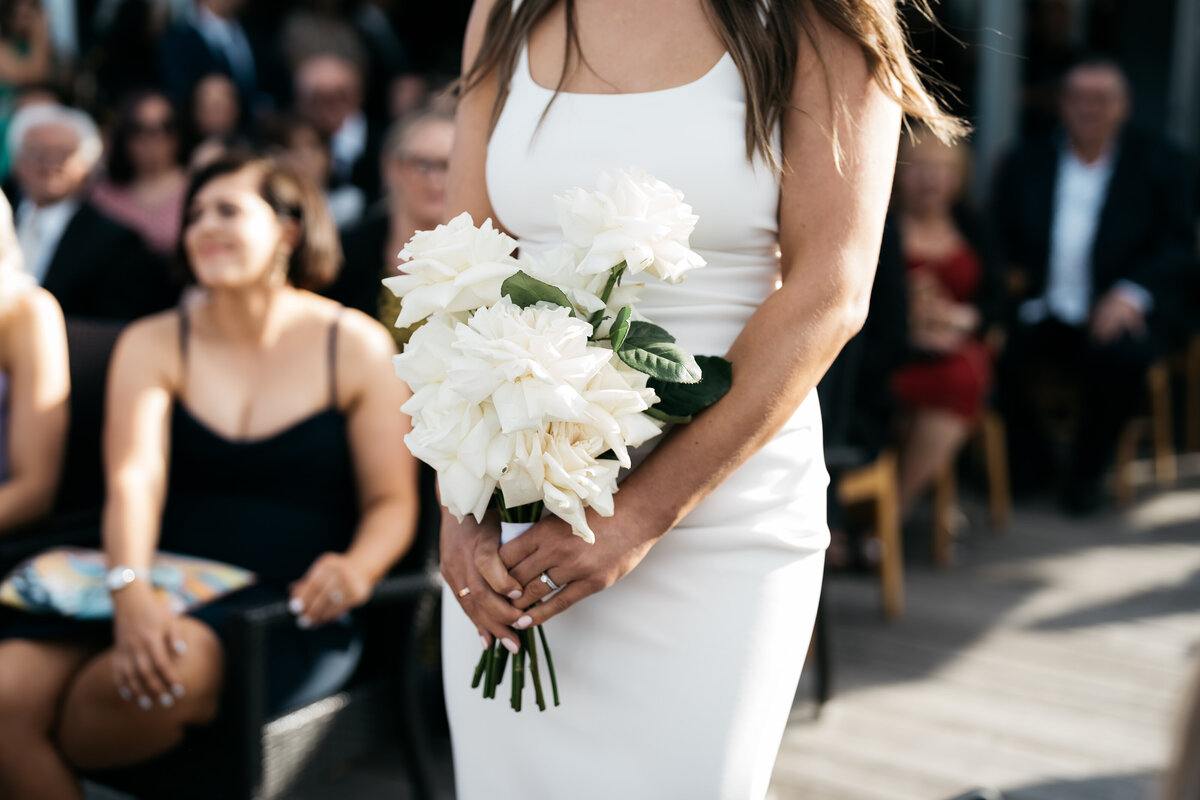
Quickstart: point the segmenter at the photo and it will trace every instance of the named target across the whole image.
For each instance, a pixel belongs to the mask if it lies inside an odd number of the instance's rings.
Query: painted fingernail
[[[159,697],[159,701],[162,706],[166,708],[169,708],[173,706],[175,702],[175,698],[169,693],[162,693]]]
[[[302,598],[296,597],[288,601],[288,609],[292,614],[297,615],[301,614],[304,610],[304,604]]]
[[[181,698],[185,695],[185,690],[183,686],[179,684],[174,684],[172,687],[172,692],[176,698]]]
[[[514,623],[513,627],[519,630],[523,630],[529,627],[532,623],[532,619],[530,615],[523,615]]]
[[[182,655],[186,653],[187,649],[187,644],[182,638],[178,638],[174,640],[173,646],[177,654]]]
[[[516,589],[508,593],[508,597],[515,600],[518,599],[522,596],[523,592],[518,589]]]
[[[502,645],[511,653],[515,655],[518,651],[519,647],[515,641],[505,638],[501,640]]]
[[[297,625],[302,629],[307,629],[311,627],[312,623],[311,619],[306,616],[301,616],[297,618]]]
[[[140,708],[145,711],[150,711],[153,707],[153,702],[149,696],[139,696],[137,701]]]
[[[124,686],[120,686],[117,690],[118,694],[123,700],[128,701],[132,700],[133,696],[132,692],[129,688]]]
[[[486,637],[482,636],[481,635],[480,639],[482,647],[486,650],[490,646]]]

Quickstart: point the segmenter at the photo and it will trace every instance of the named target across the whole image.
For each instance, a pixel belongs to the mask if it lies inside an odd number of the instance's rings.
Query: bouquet
[[[697,219],[681,193],[642,171],[631,169],[600,176],[596,190],[573,189],[554,199],[564,242],[540,258],[514,257],[518,243],[485,220],[480,227],[465,213],[431,231],[418,231],[401,252],[405,273],[382,281],[403,303],[397,327],[421,323],[393,364],[414,393],[403,408],[414,424],[405,441],[414,455],[437,470],[442,504],[461,521],[468,513],[480,521],[491,506],[498,508],[504,542],[511,541],[548,511],[570,524],[573,533],[590,544],[595,540],[585,512],[611,517],[619,470],[630,466],[630,450],[659,434],[666,423],[683,423],[724,395],[732,381],[730,363],[719,357],[692,356],[667,332],[635,311],[640,287],[627,278],[677,283],[705,261],[688,246]],[[519,632],[521,646],[513,659],[510,703],[519,712],[527,672],[540,710],[547,708],[539,669],[538,641],[548,667],[554,704],[559,703],[557,682],[546,637],[540,627]],[[508,651],[495,642],[482,653],[471,684],[493,698],[507,666]]]

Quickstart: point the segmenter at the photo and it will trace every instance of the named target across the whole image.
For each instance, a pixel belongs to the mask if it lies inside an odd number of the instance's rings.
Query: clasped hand
[[[481,644],[487,648],[495,638],[513,653],[518,649],[516,631],[539,625],[588,596],[609,587],[635,567],[658,539],[658,535],[614,522],[615,518],[590,517],[589,522],[596,534],[595,544],[585,543],[571,532],[569,524],[549,515],[512,542],[501,546],[498,518],[490,511],[482,524],[467,516],[462,523],[445,514],[441,532],[442,574],[481,636]],[[562,589],[550,597],[551,587],[540,579],[544,572]]]

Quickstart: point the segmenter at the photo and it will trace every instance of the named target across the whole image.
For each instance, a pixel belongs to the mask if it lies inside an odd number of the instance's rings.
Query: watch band
[[[144,577],[144,571],[125,565],[117,565],[108,570],[105,577],[105,585],[110,592],[117,592],[126,587],[133,582]]]

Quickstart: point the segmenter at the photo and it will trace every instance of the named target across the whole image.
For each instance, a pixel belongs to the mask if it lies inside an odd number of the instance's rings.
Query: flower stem
[[[535,699],[540,711],[546,711],[546,704],[540,676],[535,637],[532,630],[527,630],[522,632],[523,647],[529,651],[530,669],[535,692]]]
[[[488,647],[483,650],[475,669],[471,685],[472,690],[478,688],[488,665],[489,657],[492,648]]]
[[[622,276],[627,267],[627,261],[623,261],[611,269],[610,274],[600,298],[606,307],[611,297],[612,293],[620,282]],[[605,309],[602,308],[595,311],[589,321],[595,331],[602,320]]]
[[[524,682],[526,652],[523,647],[513,658],[513,666],[511,686],[510,704],[513,710],[519,712],[521,709],[521,705]]]
[[[539,625],[537,630],[546,658],[548,670],[550,676],[554,705],[558,706],[560,703],[558,690],[556,676],[551,653],[543,627]]]

